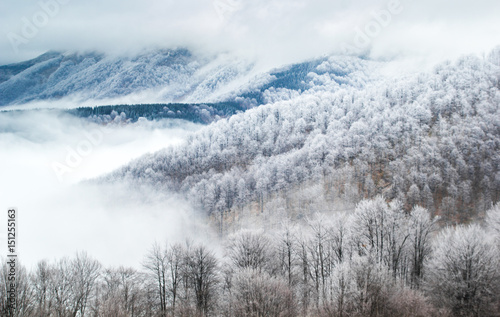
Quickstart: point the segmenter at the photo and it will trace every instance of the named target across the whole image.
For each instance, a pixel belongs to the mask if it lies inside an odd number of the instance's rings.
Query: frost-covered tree
[[[235,269],[238,270],[249,268],[259,271],[271,271],[270,263],[271,259],[271,243],[268,237],[261,232],[243,231],[229,238],[229,243],[227,249],[228,256]]]
[[[281,317],[289,317],[296,316],[296,304],[293,299],[293,293],[288,283],[284,278],[276,276],[271,276],[269,273],[260,271],[250,268],[246,268],[235,275],[234,280],[232,304],[232,312],[231,316],[243,317],[249,316],[256,317],[260,316]]]
[[[184,266],[184,274],[188,282],[188,286],[191,290],[192,294],[191,296],[193,300],[196,313],[199,316],[210,316],[216,307],[218,286],[220,278],[219,273],[219,266],[218,261],[214,254],[205,245],[199,245],[191,248],[187,251]]]
[[[412,288],[419,288],[421,281],[424,276],[424,269],[425,265],[428,260],[431,253],[431,236],[436,229],[437,229],[436,220],[431,219],[429,211],[421,207],[415,206],[410,213],[408,225],[409,236],[408,255],[407,253],[408,261],[408,268],[410,271],[409,275],[410,279],[409,283]]]
[[[498,252],[492,242],[482,228],[477,225],[468,225],[455,228],[445,228],[435,240],[432,258],[426,266],[426,279],[429,294],[437,306],[447,308],[456,316],[498,316],[498,309],[500,277],[500,272],[498,264],[500,260]]]
[[[165,247],[156,243],[155,243],[147,254],[143,263],[143,268],[147,271],[149,276],[151,280],[156,286],[157,301],[159,304],[160,309],[159,310],[161,316],[166,316],[167,312],[167,303],[168,297],[167,293],[168,281],[169,276],[168,273],[168,268],[167,251]]]

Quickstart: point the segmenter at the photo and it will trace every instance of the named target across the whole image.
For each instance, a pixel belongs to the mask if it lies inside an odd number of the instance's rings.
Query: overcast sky
[[[383,1],[365,0],[187,0],[180,1],[166,0],[85,0],[47,0],[35,1],[1,0],[0,5],[0,65],[34,57],[48,50],[96,50],[121,54],[149,47],[170,47],[184,46],[197,50],[215,52],[223,50],[258,58],[272,65],[287,63],[355,47],[360,37],[360,31],[372,30],[362,48],[374,58],[391,58],[403,56],[433,58],[452,58],[465,53],[483,53],[500,44],[500,0],[394,0]],[[390,15],[382,15],[383,20],[379,23],[372,13],[384,10]]]

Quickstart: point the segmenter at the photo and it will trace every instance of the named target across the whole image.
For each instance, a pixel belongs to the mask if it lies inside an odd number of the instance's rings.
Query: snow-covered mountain
[[[134,56],[117,57],[96,53],[70,53],[48,52],[32,60],[10,65],[0,66],[0,106],[19,105],[35,101],[53,101],[67,97],[75,103],[90,101],[96,104],[125,103],[131,104],[150,103],[201,103],[227,101],[236,101],[247,108],[262,104],[290,98],[310,89],[334,89],[342,85],[361,86],[373,78],[374,63],[353,57],[325,57],[260,73],[254,63],[224,54],[213,56],[199,56],[185,49],[166,50],[149,50]]]
[[[1,98],[0,105],[20,104],[36,100],[47,100],[76,95],[79,100],[112,98],[121,97],[135,93],[148,92],[154,98],[159,98],[165,102],[185,100],[187,96],[198,96],[206,100],[219,82],[221,84],[234,80],[235,76],[243,75],[251,69],[251,65],[244,65],[238,62],[232,63],[228,62],[221,66],[216,58],[210,59],[195,58],[189,51],[182,49],[176,50],[161,50],[151,51],[132,57],[113,57],[95,53],[77,54],[50,52],[43,55],[34,60],[12,65],[3,66],[0,70],[0,92]],[[213,77],[217,77],[218,81],[214,83]]]
[[[210,214],[220,214],[221,221],[229,214],[240,214],[245,209],[258,209],[262,213],[282,212],[304,216],[311,212],[331,209],[336,204],[355,204],[361,199],[381,194],[390,199],[398,199],[406,204],[407,208],[419,204],[444,216],[444,220],[461,222],[476,216],[500,198],[500,68],[498,62],[500,51],[495,51],[486,61],[472,56],[437,66],[433,72],[369,84],[362,90],[349,85],[336,89],[310,89],[304,94],[249,110],[206,127],[190,138],[186,144],[142,157],[105,178],[109,182],[122,182],[125,178],[136,183],[147,183],[184,193]],[[325,83],[332,79],[330,74],[322,76]],[[322,62],[318,67],[331,67]]]

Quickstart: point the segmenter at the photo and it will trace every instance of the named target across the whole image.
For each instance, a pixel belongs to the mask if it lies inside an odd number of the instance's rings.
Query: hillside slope
[[[0,106],[19,105],[35,101],[53,101],[67,97],[73,103],[90,101],[94,104],[107,105],[114,102],[139,104],[144,103],[212,103],[224,101],[237,102],[243,107],[248,108],[282,99],[288,99],[305,91],[319,87],[335,89],[343,85],[361,86],[372,79],[376,63],[352,57],[325,57],[264,72],[256,70],[253,63],[224,54],[213,56],[196,55],[186,49],[166,50],[147,51],[134,56],[117,57],[96,53],[69,53],[49,52],[29,61],[15,64],[0,66]]]
[[[332,92],[328,90],[312,91],[290,99],[259,107],[208,126],[190,138],[185,145],[167,149],[143,157],[100,180],[118,183],[126,179],[135,183],[146,183],[185,194],[208,213],[223,215],[252,206],[262,213],[274,212],[276,204],[286,212],[300,216],[321,208],[332,208],[336,202],[353,204],[364,198],[382,194],[389,198],[399,198],[409,208],[416,203],[442,215],[445,221],[462,222],[479,215],[500,198],[500,72],[498,61],[499,51],[495,51],[487,61],[471,56],[437,66],[433,72],[369,85],[362,89],[347,86]],[[270,204],[274,200],[282,203]]]

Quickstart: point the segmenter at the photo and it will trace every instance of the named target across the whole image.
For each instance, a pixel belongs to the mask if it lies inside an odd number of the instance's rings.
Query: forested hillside
[[[499,316],[500,300],[500,272],[498,265],[500,258],[500,204],[489,210],[486,225],[482,227],[478,224],[449,227],[436,234],[436,222],[425,208],[417,206],[407,213],[399,202],[386,203],[381,196],[372,200],[364,200],[350,213],[317,214],[299,223],[285,222],[270,232],[242,230],[226,238],[217,248],[213,242],[201,244],[191,242],[154,244],[144,255],[142,269],[123,267],[105,267],[85,253],[55,261],[41,261],[29,271],[18,264],[17,279],[17,311],[12,316],[103,316],[151,317],[178,316],[217,316],[322,317],[333,316],[412,317]],[[4,260],[0,276],[0,308],[5,307],[8,265]]]
[[[294,98],[305,92],[312,92],[320,90],[336,91],[341,87],[349,86],[359,88],[363,87],[368,83],[381,78],[378,69],[381,65],[380,63],[355,57],[343,56],[329,56],[283,67],[272,71],[267,74],[263,74],[248,84],[241,87],[225,97],[228,100],[233,100],[244,105],[248,108],[258,105],[277,102]]]
[[[0,106],[23,104],[36,101],[54,101],[67,97],[68,102],[77,103],[88,101],[101,104],[109,104],[111,99],[124,100],[128,103],[202,103],[235,102],[241,107],[248,108],[285,99],[289,99],[311,89],[326,89],[331,90],[348,85],[359,87],[377,77],[376,67],[378,63],[354,57],[324,57],[271,70],[256,69],[254,63],[223,54],[212,56],[203,56],[195,54],[186,49],[150,50],[131,56],[110,56],[94,52],[88,53],[48,52],[32,60],[14,64],[0,66]]]
[[[160,151],[137,160],[101,180],[111,182],[127,180],[138,183],[146,183],[183,193],[208,213],[216,217],[222,231],[227,220],[254,212],[266,215],[281,212],[299,218],[317,211],[334,209],[338,206],[350,209],[362,199],[382,195],[387,199],[399,199],[407,211],[418,204],[441,216],[443,222],[462,223],[481,216],[500,196],[500,85],[499,50],[484,58],[469,57],[439,65],[432,72],[370,84],[361,89],[349,85],[333,91],[326,89],[315,89],[296,97],[256,108],[210,125],[189,139],[185,145]]]
[[[149,104],[127,105],[100,106],[96,107],[83,107],[67,110],[65,112],[78,117],[85,118],[91,121],[101,124],[105,124],[113,122],[127,123],[128,122],[137,122],[140,118],[151,121],[165,119],[181,119],[196,123],[207,124],[218,120],[221,118],[227,118],[239,112],[246,110],[236,103],[232,102],[223,102],[214,104]]]

